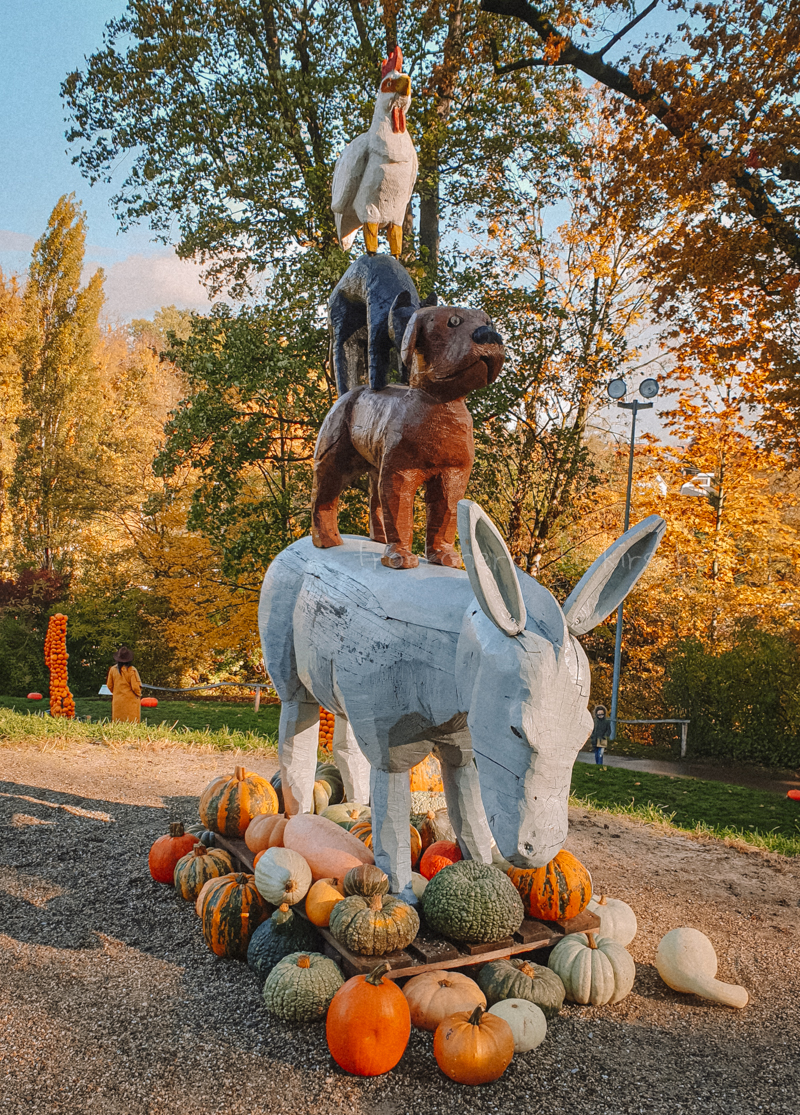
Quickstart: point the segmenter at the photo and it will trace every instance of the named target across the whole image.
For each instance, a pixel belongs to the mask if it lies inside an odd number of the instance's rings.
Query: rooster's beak
[[[391,93],[402,96],[406,96],[410,95],[411,85],[409,75],[394,72],[383,79],[380,88],[381,93]]]

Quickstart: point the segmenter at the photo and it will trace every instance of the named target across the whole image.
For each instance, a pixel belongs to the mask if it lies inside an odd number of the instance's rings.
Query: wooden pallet
[[[361,956],[352,952],[335,939],[327,929],[317,928],[325,942],[325,954],[337,961],[347,976],[369,973],[379,960],[390,964],[388,976],[396,980],[432,970],[465,968],[484,964],[489,961],[550,947],[571,933],[595,930],[600,927],[600,919],[593,912],[586,910],[574,918],[556,922],[548,922],[525,918],[514,936],[498,941],[475,945],[459,944],[434,936],[425,926],[406,949],[385,954],[378,958]],[[216,836],[215,844],[231,853],[249,873],[253,873],[253,855],[243,841]],[[303,916],[303,911],[295,910]]]

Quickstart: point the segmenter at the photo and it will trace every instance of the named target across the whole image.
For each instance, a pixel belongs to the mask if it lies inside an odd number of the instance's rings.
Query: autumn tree
[[[21,381],[18,352],[23,333],[23,303],[17,280],[13,277],[6,279],[0,270],[0,554],[5,565],[9,559],[12,536],[10,516],[8,512],[8,491],[11,483],[16,449],[15,440],[16,422],[21,406]]]
[[[76,160],[91,182],[108,176],[123,155],[130,155],[114,204],[122,225],[145,219],[161,237],[171,240],[177,223],[180,255],[206,262],[214,281],[241,287],[288,258],[310,253],[331,258],[339,274],[348,260],[337,252],[329,192],[334,161],[347,142],[370,125],[382,57],[399,41],[414,85],[409,127],[420,155],[419,198],[420,279],[430,284],[435,278],[442,236],[454,228],[463,205],[490,207],[535,170],[536,189],[556,189],[569,138],[563,122],[540,110],[557,89],[568,91],[575,83],[568,79],[513,77],[500,95],[492,87],[490,50],[479,34],[476,4],[459,0],[446,7],[400,3],[364,5],[343,0],[300,6],[257,0],[220,0],[212,6],[130,0],[124,15],[107,25],[104,47],[89,58],[84,70],[70,75],[62,87],[73,122],[69,138],[79,146]],[[508,40],[525,46],[526,32],[512,29]],[[415,242],[409,213],[407,244]]]
[[[24,331],[18,349],[21,378],[22,409],[17,422],[16,451],[10,497],[14,521],[15,544],[21,560],[45,569],[70,565],[74,551],[73,527],[87,510],[85,500],[86,483],[96,469],[93,454],[101,428],[95,404],[99,384],[94,352],[99,338],[98,319],[103,300],[103,273],[98,270],[85,287],[81,285],[85,238],[85,216],[72,196],[60,198],[50,217],[46,232],[35,245],[23,299]]]

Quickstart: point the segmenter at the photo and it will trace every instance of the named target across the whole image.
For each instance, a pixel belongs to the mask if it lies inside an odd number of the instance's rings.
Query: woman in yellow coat
[[[142,688],[138,672],[133,665],[133,652],[123,645],[113,656],[116,664],[110,668],[106,684],[112,693],[112,721],[139,722],[141,718],[140,703]]]

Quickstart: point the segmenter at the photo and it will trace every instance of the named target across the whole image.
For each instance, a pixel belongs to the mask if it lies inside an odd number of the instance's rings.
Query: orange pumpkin
[[[141,707],[148,708],[154,708],[158,706],[158,702],[157,698],[153,697],[145,697],[140,700]]]
[[[245,960],[250,938],[261,923],[271,914],[273,907],[264,901],[255,886],[253,874],[232,873],[210,881],[204,895],[201,916],[204,936],[209,947],[216,955]]]
[[[441,869],[461,860],[462,856],[461,850],[458,844],[450,841],[437,841],[429,846],[422,855],[419,865],[419,873],[429,880]]]
[[[32,700],[39,701],[43,699],[43,694],[36,692],[32,692],[27,695],[27,700]]]
[[[335,994],[328,1009],[326,1024],[326,1035],[330,1053],[338,1065],[346,1071],[358,1076],[374,1076],[388,1072],[398,1064],[407,1046],[411,1030],[410,1012],[407,1000],[400,989],[384,975],[391,966],[383,961],[368,975],[358,975],[348,980]]]
[[[589,871],[568,851],[562,850],[544,867],[530,869],[510,867],[505,871],[520,894],[527,916],[549,921],[566,920],[575,917],[585,909],[592,897],[592,881]]]
[[[466,1011],[458,1012],[443,1020],[437,1028],[434,1037],[434,1055],[439,1066],[446,1075],[458,1083],[473,1085],[488,1083],[497,1080],[510,1064],[514,1053],[514,1038],[510,1025],[503,1019],[486,1011],[479,1004],[472,1012]]]
[[[409,1003],[412,1025],[420,1029],[435,1031],[443,1020],[458,1012],[471,1013],[477,1005],[486,1008],[486,997],[476,982],[462,973],[442,970],[433,970],[413,977],[404,986],[403,993]]]
[[[331,879],[319,880],[311,885],[305,899],[305,912],[308,919],[314,926],[327,928],[330,923],[330,918],[333,907],[345,897],[344,887],[341,879]]]
[[[148,858],[148,865],[152,877],[156,882],[173,884],[175,867],[180,859],[192,850],[193,846],[199,842],[196,835],[185,832],[183,824],[179,821],[170,823],[169,833],[158,838],[151,847]]]
[[[443,785],[440,762],[433,754],[429,754],[423,761],[410,769],[409,774],[411,791],[443,792]]]
[[[367,820],[362,820],[353,825],[349,830],[352,835],[357,837],[368,849],[373,850],[373,839],[371,821]],[[420,834],[414,826],[410,824],[410,845],[412,866],[416,865],[422,853],[422,842]]]
[[[283,832],[288,819],[282,814],[270,814],[262,813],[253,817],[245,833],[245,842],[250,851],[256,853],[271,847],[278,847],[283,845]]]
[[[236,766],[233,777],[220,776],[209,783],[201,796],[199,806],[200,819],[208,829],[234,839],[243,837],[253,817],[261,813],[274,814],[278,813],[278,801],[276,792],[267,780],[241,766]]]

